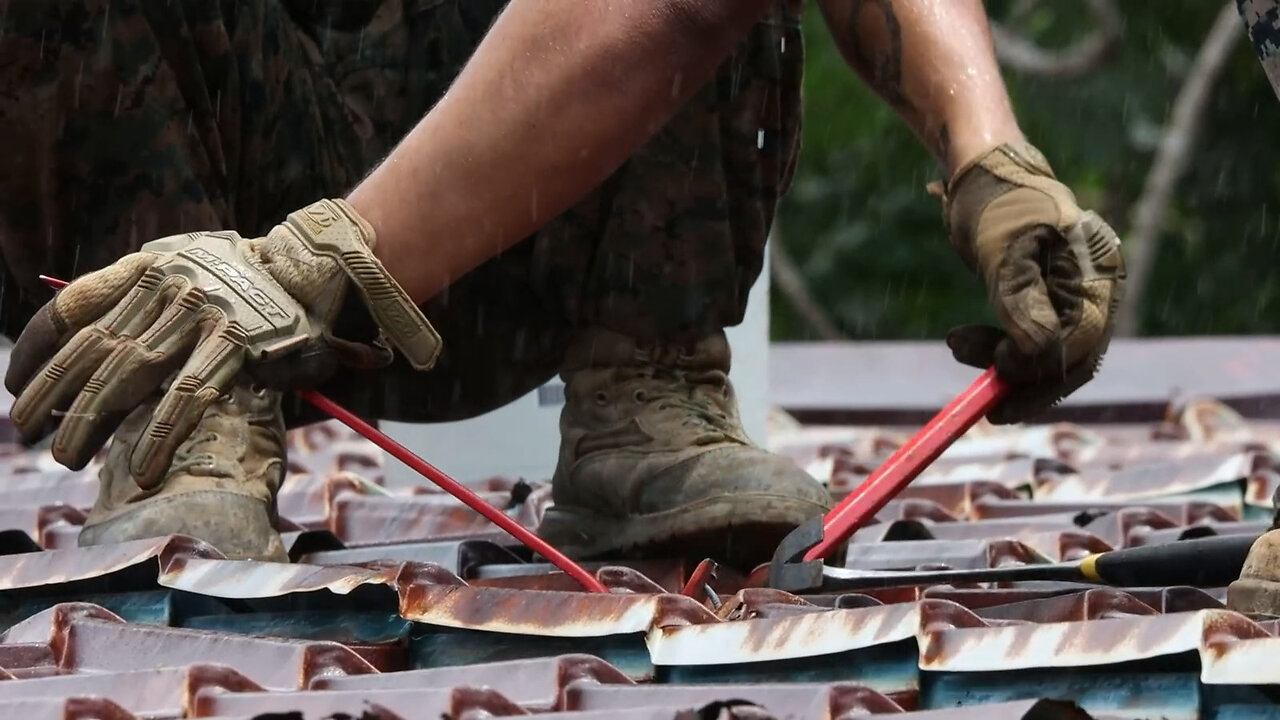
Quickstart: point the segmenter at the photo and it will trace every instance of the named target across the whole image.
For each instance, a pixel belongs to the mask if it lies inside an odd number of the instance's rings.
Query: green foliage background
[[[792,191],[780,209],[777,237],[800,267],[817,301],[852,338],[938,338],[955,324],[991,320],[981,289],[946,245],[939,204],[923,187],[939,177],[936,165],[898,118],[866,89],[843,62],[813,2],[807,16],[806,116],[800,169]],[[1216,87],[1189,172],[1178,187],[1143,311],[1143,335],[1269,333],[1280,329],[1280,274],[1275,269],[1280,225],[1280,105],[1249,46],[1243,25],[1231,63]],[[1124,237],[1173,99],[1221,5],[1191,0],[1165,0],[1157,3],[1117,3],[1126,16],[1123,44],[1100,69],[1081,79],[1066,81],[1030,77],[1006,68],[1005,74],[1023,129],[1087,206],[1099,211]],[[1062,47],[1089,29],[1080,2],[1055,0],[1019,21],[1018,29],[1047,47]],[[779,292],[772,293],[772,334],[779,340],[808,339],[809,333]],[[988,2],[992,17],[1002,18],[1010,2]]]

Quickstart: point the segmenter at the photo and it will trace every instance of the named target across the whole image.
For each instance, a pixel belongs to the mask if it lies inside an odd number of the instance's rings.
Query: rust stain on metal
[[[1096,588],[1082,592],[1010,603],[978,610],[977,614],[986,619],[1010,620],[1040,624],[1073,621],[1095,620],[1157,614],[1157,610],[1127,592],[1110,588]]]
[[[261,687],[231,668],[198,664],[181,667],[164,667],[115,672],[72,674],[33,678],[0,683],[0,707],[19,701],[54,698],[101,698],[133,714],[145,717],[195,717],[197,699],[202,695],[229,692],[261,691]]]
[[[916,637],[926,625],[981,624],[981,620],[961,606],[947,601],[927,600],[915,603],[902,603],[877,607],[788,615],[731,622],[654,629],[649,635],[650,654],[655,665],[712,665],[787,659],[825,655],[889,643]]]
[[[463,685],[492,688],[514,702],[539,711],[565,710],[565,695],[570,687],[588,685],[633,685],[634,681],[613,666],[597,657],[588,655],[565,655],[565,656],[409,671],[323,679],[313,682],[311,688],[326,690],[385,690],[427,688],[445,688]]]
[[[126,623],[117,616],[99,607],[83,603],[56,605],[10,629],[1,639],[6,643],[46,643],[57,665],[62,670],[116,672],[209,663],[233,666],[264,687],[289,689],[304,688],[316,677],[376,672],[375,668],[350,649],[338,643],[241,636],[221,633]]]
[[[797,718],[848,718],[860,715],[903,712],[902,706],[877,691],[856,684],[830,684],[795,683],[787,684],[676,686],[654,687],[589,686],[572,688],[565,708],[575,712],[609,711],[614,712],[644,708],[697,708],[730,698],[754,703],[768,711],[759,716],[751,715],[746,717]]]
[[[727,599],[717,611],[717,615],[724,620],[740,620],[777,617],[813,612],[821,612],[827,609],[786,592],[769,588],[747,588]]]
[[[385,690],[333,690],[324,692],[226,693],[207,696],[200,700],[200,717],[258,717],[268,713],[302,713],[306,716],[359,717],[370,706],[381,708],[400,717],[497,717],[528,714],[525,710],[492,689],[463,686],[452,688],[428,688]]]
[[[1265,460],[1261,453],[1231,447],[1216,451],[1199,445],[1162,454],[1158,460],[1135,464],[1127,462],[1120,464],[1113,460],[1085,464],[1077,467],[1077,473],[1064,475],[1044,483],[1037,489],[1037,497],[1055,500],[1074,500],[1104,498],[1134,501],[1152,497],[1180,495],[1222,484],[1245,479],[1253,473],[1256,464]]]
[[[1078,667],[1119,663],[1192,651],[1211,657],[1218,652],[1214,647],[1224,641],[1267,637],[1264,629],[1240,615],[1226,611],[1207,610],[1173,615],[1138,616],[1116,619],[945,630],[928,634],[922,647],[921,669],[951,672],[969,672],[1054,667]]]
[[[998,483],[987,481],[971,481],[962,483],[940,484],[921,487],[909,485],[897,497],[902,500],[917,499],[932,501],[940,506],[948,513],[957,518],[970,517],[975,506],[981,503],[996,500],[1010,500],[1020,498],[1019,494]]]
[[[709,609],[689,598],[674,594],[648,595],[550,592],[509,590],[497,588],[412,584],[401,589],[400,614],[407,619],[431,625],[543,636],[589,637],[646,632],[651,628],[720,622]]]
[[[0,590],[47,586],[103,576],[147,562],[167,563],[171,558],[223,558],[221,554],[207,543],[181,536],[81,548],[65,549],[0,557]]]

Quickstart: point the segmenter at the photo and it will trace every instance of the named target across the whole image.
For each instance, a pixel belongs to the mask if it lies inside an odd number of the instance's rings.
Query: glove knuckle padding
[[[55,296],[53,303],[60,321],[70,328],[81,327],[96,320],[121,301],[136,285],[143,276],[155,264],[156,256],[146,251],[127,255],[115,263],[81,277],[64,288]]]
[[[1082,300],[1079,321],[1064,334],[1064,343],[1068,350],[1068,363],[1089,362],[1097,365],[1109,341],[1119,304],[1123,297],[1125,271],[1120,242],[1113,230],[1093,212],[1085,213],[1080,221],[1065,234],[1081,274],[1080,284]]]

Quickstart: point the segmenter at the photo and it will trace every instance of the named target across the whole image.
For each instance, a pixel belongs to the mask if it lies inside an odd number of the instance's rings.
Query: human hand
[[[990,150],[958,169],[942,194],[951,243],[969,267],[980,276],[1002,327],[965,326],[952,329],[946,341],[957,361],[982,369],[995,365],[998,374],[1013,386],[1009,395],[989,413],[988,420],[999,425],[1030,420],[1088,382],[1096,374],[1111,337],[1117,309],[1123,295],[1125,272],[1119,237],[1096,213],[1080,209],[1072,192],[1057,180],[1042,154],[1029,144],[1005,145]]]
[[[16,398],[10,417],[28,441],[48,434],[57,425],[52,451],[54,459],[72,469],[84,468],[126,416],[166,383],[164,394],[131,457],[130,472],[144,489],[161,480],[179,444],[188,436],[210,404],[229,391],[244,370],[252,381],[280,390],[314,386],[342,367],[377,367],[393,359],[387,340],[417,369],[430,369],[439,353],[440,337],[371,252],[376,240],[371,228],[342,200],[322,200],[294,213],[264,237],[247,239],[234,232],[191,233],[158,239],[109,266],[74,280],[37,312],[12,349],[5,385]],[[356,289],[371,320],[356,339],[337,337],[334,329],[351,309],[347,302],[350,289]]]

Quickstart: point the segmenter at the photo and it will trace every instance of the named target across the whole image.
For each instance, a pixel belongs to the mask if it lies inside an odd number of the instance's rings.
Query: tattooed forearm
[[[911,108],[903,88],[903,41],[902,28],[894,8],[893,0],[854,0],[846,3],[843,45],[849,45],[845,50],[855,68],[884,99],[901,112]]]
[[[927,115],[912,98],[905,85],[904,66],[907,51],[903,27],[894,0],[830,0],[822,5],[843,54],[854,69],[875,92],[900,114],[937,157],[945,157],[948,144],[944,125]]]
[[[818,0],[844,58],[874,92],[891,106],[946,169],[952,169],[998,138],[1010,138],[1018,135],[991,45],[983,0]]]

